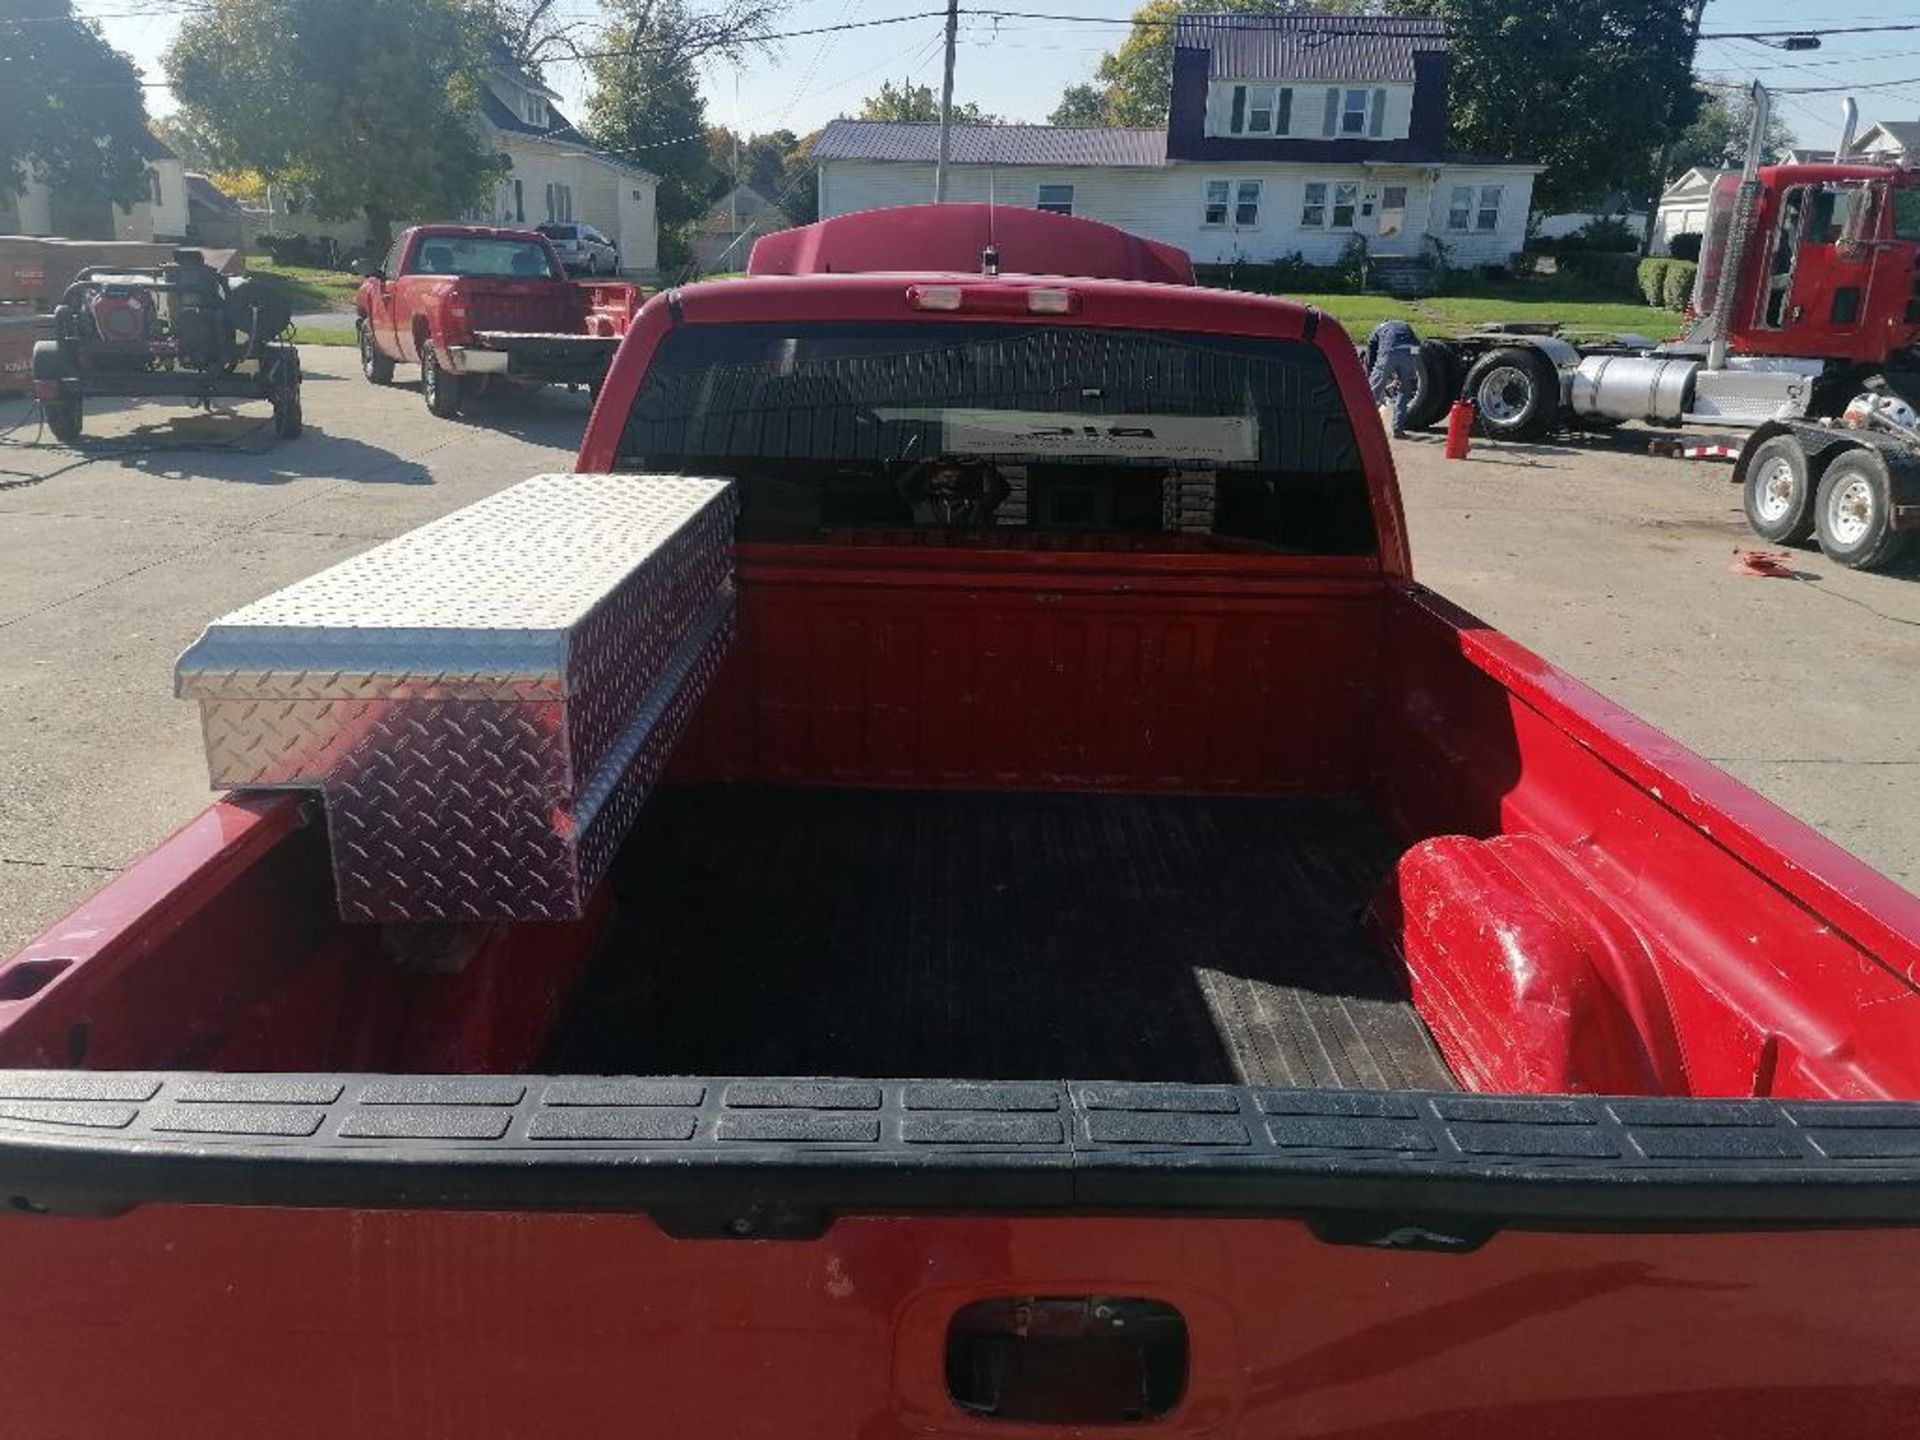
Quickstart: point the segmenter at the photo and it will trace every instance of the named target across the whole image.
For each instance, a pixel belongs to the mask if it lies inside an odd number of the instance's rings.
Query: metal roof
[[[1158,167],[1167,164],[1166,132],[1163,128],[1075,128],[1032,125],[955,125],[952,130],[951,159],[957,165]],[[939,126],[934,123],[834,119],[827,124],[811,153],[815,160],[853,160],[932,163],[938,156]]]
[[[1175,30],[1175,48],[1205,49],[1210,52],[1209,78],[1305,80],[1413,81],[1415,53],[1447,50],[1446,25],[1439,20],[1376,16],[1344,16],[1304,13],[1267,16],[1239,14],[1181,16]]]

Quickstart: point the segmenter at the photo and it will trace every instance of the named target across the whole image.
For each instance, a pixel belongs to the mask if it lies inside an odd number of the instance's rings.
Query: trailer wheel
[[[1815,505],[1815,532],[1821,551],[1829,558],[1851,569],[1876,570],[1895,559],[1908,542],[1908,532],[1894,529],[1888,471],[1882,458],[1872,450],[1852,449],[1833,459],[1819,484]]]
[[[72,444],[81,436],[83,425],[83,400],[78,394],[41,402],[45,423],[55,439],[65,444]]]
[[[420,348],[423,394],[428,410],[437,417],[450,418],[457,416],[461,406],[461,381],[458,375],[448,372],[439,361],[431,338],[424,338]]]
[[[296,439],[303,433],[303,417],[300,391],[298,387],[289,387],[275,392],[272,403],[272,421],[275,434],[279,439]]]
[[[1499,440],[1522,441],[1540,438],[1550,430],[1559,410],[1559,380],[1548,361],[1536,352],[1522,347],[1502,347],[1487,354],[1469,370],[1464,387],[1467,397],[1474,402],[1482,430]]]
[[[370,383],[383,386],[392,383],[395,367],[394,361],[380,352],[374,341],[366,317],[360,317],[356,323],[358,344],[363,375]]]
[[[1418,350],[1419,382],[1408,408],[1407,425],[1409,429],[1427,429],[1444,417],[1458,394],[1462,370],[1458,353],[1447,342],[1430,340],[1422,343]]]
[[[1775,544],[1803,545],[1814,533],[1814,489],[1804,448],[1794,436],[1782,433],[1762,442],[1747,459],[1743,488],[1743,504],[1749,525],[1756,534]]]

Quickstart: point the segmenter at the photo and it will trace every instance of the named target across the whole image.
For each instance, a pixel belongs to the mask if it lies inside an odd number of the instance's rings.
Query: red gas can
[[[1452,404],[1449,413],[1444,454],[1447,459],[1457,460],[1467,458],[1469,452],[1470,436],[1475,414],[1471,401],[1460,399]]]

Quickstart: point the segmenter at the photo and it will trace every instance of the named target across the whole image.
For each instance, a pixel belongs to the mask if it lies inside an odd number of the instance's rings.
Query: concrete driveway
[[[568,468],[588,412],[586,397],[559,392],[478,405],[458,422],[430,418],[414,386],[368,387],[349,349],[307,348],[306,436],[276,445],[262,404],[207,416],[164,405],[92,407],[81,451],[36,443],[29,402],[0,398],[0,445],[0,956],[6,954],[208,802],[195,713],[170,693],[172,660],[211,617],[532,473]],[[1910,888],[1920,888],[1920,585],[1911,566],[1900,575],[1858,576],[1803,553],[1795,580],[1742,579],[1728,568],[1735,548],[1752,544],[1724,468],[1653,459],[1625,432],[1600,445],[1482,446],[1468,462],[1442,462],[1436,438],[1399,445],[1417,568],[1425,580],[1731,770]]]

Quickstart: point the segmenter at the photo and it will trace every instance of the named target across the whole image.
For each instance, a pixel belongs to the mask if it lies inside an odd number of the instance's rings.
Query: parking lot
[[[195,712],[170,694],[172,660],[210,617],[530,474],[568,467],[588,410],[586,396],[559,392],[478,405],[458,422],[430,419],[411,384],[378,390],[361,381],[352,350],[307,348],[306,436],[276,445],[260,405],[203,417],[177,407],[94,407],[79,452],[36,440],[32,404],[0,397],[0,954],[5,954],[188,817],[208,800]],[[1586,443],[1478,447],[1466,463],[1444,462],[1437,437],[1416,437],[1398,448],[1420,577],[1725,767],[1904,885],[1920,890],[1920,703],[1920,556],[1888,575],[1853,574],[1800,551],[1791,578],[1759,579],[1736,572],[1735,550],[1753,545],[1724,465],[1653,459],[1632,429]]]

